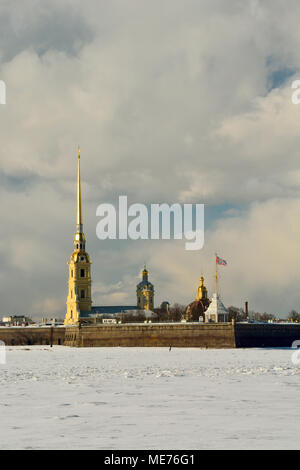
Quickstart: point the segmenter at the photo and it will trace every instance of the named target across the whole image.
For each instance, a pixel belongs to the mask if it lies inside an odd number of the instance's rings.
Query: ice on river
[[[254,449],[299,448],[300,416],[300,369],[291,362],[292,351],[287,349],[238,349],[232,350],[147,348],[76,348],[38,346],[34,347],[7,347],[7,364],[0,366],[0,449],[213,449]]]

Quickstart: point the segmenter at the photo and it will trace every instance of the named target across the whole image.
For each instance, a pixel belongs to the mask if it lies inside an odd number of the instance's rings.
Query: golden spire
[[[76,224],[76,229],[77,233],[82,233],[82,224],[83,226],[82,219],[82,212],[81,193],[81,187],[80,168],[80,148],[78,145],[78,170],[77,189],[77,205]]]

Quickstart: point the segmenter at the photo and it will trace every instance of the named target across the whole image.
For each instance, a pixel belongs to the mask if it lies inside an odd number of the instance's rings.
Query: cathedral
[[[86,249],[86,241],[83,229],[81,186],[80,163],[80,148],[78,151],[77,174],[77,197],[76,220],[76,230],[73,242],[73,252],[68,263],[69,267],[68,293],[67,296],[67,310],[65,318],[65,325],[84,324],[95,323],[104,317],[112,317],[118,314],[127,315],[139,315],[144,314],[145,318],[150,317],[154,308],[154,287],[148,279],[148,272],[145,265],[142,275],[142,280],[137,286],[137,305],[131,306],[122,305],[120,306],[92,306],[91,279],[91,261]]]
[[[225,307],[220,298],[219,294],[215,293],[213,295],[212,300],[209,299],[207,289],[204,284],[204,280],[203,275],[200,279],[200,284],[197,290],[196,300],[188,305],[181,319],[186,322],[213,322],[211,323],[228,322],[229,320],[229,316],[228,311]]]
[[[154,286],[149,280],[149,274],[145,264],[142,273],[142,280],[138,284],[136,290],[137,301],[136,305],[100,306],[92,306],[91,277],[91,261],[89,255],[86,251],[86,241],[83,229],[81,186],[80,161],[80,149],[78,150],[77,173],[77,196],[76,219],[76,230],[73,241],[73,251],[68,262],[69,268],[68,293],[67,296],[67,311],[65,317],[65,325],[94,324],[110,318],[114,320],[127,317],[130,322],[129,317],[155,318],[154,307]],[[195,300],[188,305],[182,317],[182,321],[189,322],[228,322],[229,317],[228,312],[217,293],[213,295],[212,300],[209,299],[207,290],[204,284],[204,278],[201,277]],[[216,292],[218,292],[217,285],[217,270],[216,273]]]
[[[188,322],[205,321],[205,313],[209,306],[210,302],[208,295],[207,289],[204,284],[204,280],[203,275],[200,279],[200,284],[197,289],[196,300],[190,303],[187,307],[183,316],[183,320]]]

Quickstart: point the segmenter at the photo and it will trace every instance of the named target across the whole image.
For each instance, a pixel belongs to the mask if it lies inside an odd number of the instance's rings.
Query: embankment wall
[[[65,345],[79,347],[119,346],[126,347],[188,347],[211,348],[235,348],[235,342],[234,325],[230,324],[219,324],[183,323],[165,324],[153,323],[151,324],[124,324],[75,327],[66,328]]]

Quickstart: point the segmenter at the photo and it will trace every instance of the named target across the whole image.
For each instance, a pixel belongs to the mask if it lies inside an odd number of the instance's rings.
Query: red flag
[[[217,254],[216,257],[216,263],[219,265],[226,266],[227,264],[227,262],[223,259],[221,259]]]

